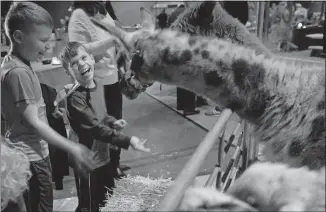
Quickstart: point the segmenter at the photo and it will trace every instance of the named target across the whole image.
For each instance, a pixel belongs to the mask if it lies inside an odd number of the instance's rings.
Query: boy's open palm
[[[131,139],[130,143],[133,149],[139,151],[144,152],[148,152],[152,151],[150,149],[145,147],[145,145],[147,141],[147,139],[139,139],[138,137],[132,136]]]

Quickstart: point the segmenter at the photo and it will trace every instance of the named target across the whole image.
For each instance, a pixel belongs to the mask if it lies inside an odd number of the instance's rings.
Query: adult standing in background
[[[112,116],[118,119],[122,119],[122,95],[119,86],[119,78],[117,65],[115,64],[116,54],[116,48],[112,46],[112,41],[113,37],[106,31],[94,24],[91,20],[91,17],[99,21],[104,21],[108,24],[115,24],[114,20],[106,13],[105,2],[101,1],[74,1],[72,7],[72,12],[68,28],[68,35],[69,41],[76,41],[84,44],[87,49],[94,57],[97,64],[95,75],[96,78],[100,78],[104,87],[104,96],[106,104],[107,113]],[[120,168],[120,158],[121,148],[110,148],[110,158],[112,165],[112,169],[115,173],[115,177],[119,178],[126,176]],[[105,65],[105,67],[98,62],[103,59],[103,57],[107,58],[111,62],[110,66]]]
[[[203,105],[207,104],[206,103],[204,99],[196,95],[195,93],[185,89],[178,87],[177,88],[177,110],[183,110],[183,115],[185,116],[198,114],[201,112],[198,110],[196,110],[196,107]],[[177,19],[179,15],[183,13],[186,8],[187,7],[183,4],[182,4],[172,12],[169,16],[167,21],[168,25],[169,28],[173,22]]]

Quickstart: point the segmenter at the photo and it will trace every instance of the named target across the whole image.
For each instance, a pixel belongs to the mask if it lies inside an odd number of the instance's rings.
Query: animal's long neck
[[[301,76],[305,74],[303,68],[296,67],[274,59],[269,59],[262,55],[257,56],[253,50],[221,40],[204,37],[193,37],[189,39],[186,35],[181,35],[176,32],[167,31],[158,34],[156,38],[150,39],[148,45],[152,47],[148,49],[144,52],[145,63],[150,67],[150,72],[155,80],[177,85],[177,86],[184,87],[209,98],[225,107],[228,107],[234,110],[241,116],[246,119],[259,124],[259,119],[274,98],[284,98],[284,104],[293,103],[292,99],[285,100],[296,94],[296,90],[300,87],[300,83],[306,83],[309,78],[305,80]],[[297,81],[292,79],[292,84],[286,85],[286,80],[293,77],[298,77]],[[160,52],[154,58],[147,55],[154,55]],[[161,44],[157,44],[157,40],[161,40]],[[310,75],[317,76],[312,71]],[[162,42],[168,38],[169,42]]]

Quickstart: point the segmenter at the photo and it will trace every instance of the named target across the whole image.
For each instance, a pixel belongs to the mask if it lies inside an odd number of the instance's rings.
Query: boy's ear
[[[72,72],[70,71],[72,70],[65,70],[65,73],[70,77],[72,81],[75,81],[76,80]]]
[[[140,10],[141,24],[143,29],[147,29],[153,31],[151,30],[155,30],[155,20],[152,14],[147,10],[143,7],[141,7]]]
[[[90,54],[91,59],[95,61],[95,59],[93,55],[94,54]]]
[[[13,33],[13,41],[20,44],[23,43],[24,35],[24,33],[20,30],[15,30]]]

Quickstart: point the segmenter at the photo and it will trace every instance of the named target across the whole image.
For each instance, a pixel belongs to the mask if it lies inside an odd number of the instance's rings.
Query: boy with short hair
[[[34,3],[21,1],[19,2],[14,2],[8,12],[5,22],[5,30],[10,42],[10,52],[5,57],[1,66],[1,107],[7,127],[6,140],[12,147],[23,152],[27,157],[30,163],[30,167],[32,174],[29,184],[28,195],[26,195],[26,206],[28,211],[33,212],[49,212],[53,211],[53,197],[51,168],[49,157],[48,143],[47,142],[70,153],[83,168],[86,171],[93,169],[94,163],[92,160],[93,153],[84,146],[68,140],[57,133],[48,125],[46,117],[45,106],[38,78],[36,74],[31,67],[30,62],[39,60],[50,47],[48,42],[52,34],[53,22],[51,16],[46,10]]]
[[[126,149],[130,146],[139,151],[147,152],[151,151],[144,146],[146,140],[142,140],[134,136],[130,137],[123,135],[121,131],[127,123],[124,119],[117,120],[112,116],[107,116],[105,101],[103,97],[103,85],[98,81],[94,79],[94,68],[95,62],[94,58],[83,45],[77,42],[69,42],[63,50],[60,56],[63,66],[68,74],[77,80],[80,85],[68,98],[67,102],[68,116],[72,128],[79,137],[79,142],[83,144],[95,152],[94,161],[96,161],[96,169],[92,171],[88,179],[80,179],[76,186],[79,191],[79,204],[76,211],[90,211],[94,212],[99,211],[99,208],[104,206],[107,192],[111,193],[114,186],[114,167],[110,160],[109,144]]]

